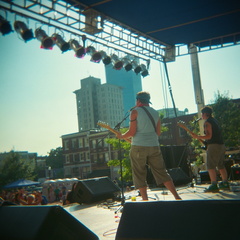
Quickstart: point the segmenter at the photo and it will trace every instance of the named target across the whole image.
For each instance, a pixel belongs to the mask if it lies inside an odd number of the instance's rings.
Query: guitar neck
[[[120,132],[112,128],[108,125],[101,122],[99,122],[98,125],[102,127],[107,129],[116,135],[119,133],[120,133]],[[123,139],[126,141],[130,143],[131,143],[131,140],[129,139]]]
[[[120,132],[110,127],[106,128],[113,133],[116,134],[117,134]]]
[[[179,126],[185,130],[189,133],[190,133],[190,135],[194,133],[184,125],[180,123],[178,123],[178,127]],[[206,144],[204,140],[200,139],[197,140],[200,141],[205,147],[206,145]]]
[[[118,131],[117,131],[109,127],[108,130],[114,133],[114,134],[118,134],[120,132]],[[131,143],[131,140],[129,139],[123,139],[126,141],[130,143]]]
[[[204,141],[205,140],[199,139],[197,140],[200,141],[203,145],[207,145],[206,144]],[[188,129],[187,131],[191,134],[194,133]]]

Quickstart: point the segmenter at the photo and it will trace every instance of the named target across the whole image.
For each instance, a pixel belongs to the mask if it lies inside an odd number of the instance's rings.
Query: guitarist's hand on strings
[[[192,137],[199,140],[208,140],[212,138],[212,129],[211,125],[207,122],[205,122],[204,127],[204,131],[205,135],[197,135],[193,133],[191,133]]]
[[[125,133],[123,136],[123,134],[119,132],[120,133],[116,133],[116,136],[118,139],[122,139],[126,141],[131,143],[131,142],[130,138],[125,137]]]
[[[200,139],[200,136],[194,133],[191,133],[192,138],[196,139]]]
[[[116,132],[116,137],[119,139],[123,139],[122,133],[118,132],[117,134]]]
[[[136,122],[138,114],[136,110],[132,110],[130,116],[130,125],[128,130],[124,133],[123,134],[119,132],[120,133],[116,133],[116,136],[117,138],[126,140],[126,139],[130,140],[130,138],[131,138],[135,135],[137,127],[137,120]]]

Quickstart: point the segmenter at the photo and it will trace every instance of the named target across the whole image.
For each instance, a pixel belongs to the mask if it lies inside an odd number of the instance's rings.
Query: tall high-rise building
[[[110,65],[105,65],[106,81],[106,83],[122,87],[123,91],[123,97],[124,111],[125,113],[134,106],[135,106],[136,102],[136,93],[143,90],[142,89],[141,74],[136,74],[133,70],[127,71],[123,68],[119,70],[114,69],[112,64],[108,64]]]
[[[101,80],[90,76],[86,78],[81,80],[81,88],[73,92],[76,94],[77,109],[78,123],[79,132],[92,129],[99,127],[97,124],[98,121],[102,121],[108,124],[112,127],[116,126],[118,122],[122,120],[124,112],[123,103],[123,96],[121,87],[106,83],[101,85]]]

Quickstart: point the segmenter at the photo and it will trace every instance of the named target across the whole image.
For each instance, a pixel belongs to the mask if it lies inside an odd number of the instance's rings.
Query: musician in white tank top
[[[181,198],[178,194],[176,190],[171,177],[167,172],[158,141],[158,137],[161,133],[161,124],[158,112],[149,106],[150,100],[150,94],[147,92],[139,92],[136,96],[136,107],[131,111],[130,118],[130,126],[127,132],[123,134],[120,133],[116,135],[119,139],[132,140],[130,154],[134,186],[139,190],[143,200],[148,200],[147,189],[147,184],[146,180],[147,172],[146,163],[150,166],[157,185],[164,184],[166,188],[168,188],[175,198],[177,200],[181,200]]]

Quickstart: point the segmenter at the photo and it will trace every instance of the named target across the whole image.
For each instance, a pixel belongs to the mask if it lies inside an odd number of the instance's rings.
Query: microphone
[[[135,108],[137,107],[135,106],[131,108],[128,112],[130,112]]]
[[[194,124],[203,119],[201,117],[192,122]]]

